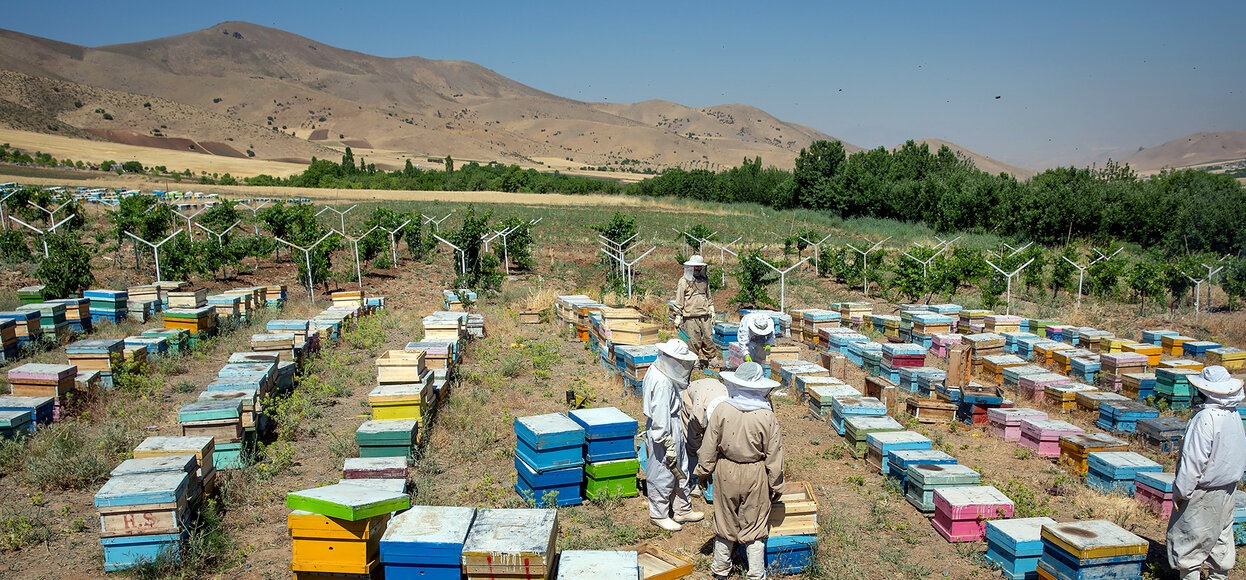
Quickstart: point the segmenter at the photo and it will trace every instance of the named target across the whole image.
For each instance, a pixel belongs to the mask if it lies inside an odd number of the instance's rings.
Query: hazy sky
[[[31,1],[5,7],[0,27],[88,46],[137,41],[202,29],[223,21],[244,20],[297,33],[331,45],[383,56],[409,56],[472,61],[535,88],[579,100],[621,102],[662,99],[696,107],[732,103],[753,104],[786,121],[804,124],[861,147],[893,146],[911,138],[943,138],[1006,161],[1036,167],[1090,160],[1109,151],[1119,157],[1197,131],[1246,130],[1246,1],[1182,2],[1165,1],[823,2],[493,2],[336,1],[88,2],[69,0],[46,6]]]

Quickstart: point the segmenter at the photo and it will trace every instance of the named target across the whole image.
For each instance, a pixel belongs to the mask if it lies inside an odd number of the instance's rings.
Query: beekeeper
[[[708,407],[711,402],[728,396],[726,386],[715,378],[704,378],[690,383],[688,388],[681,393],[681,420],[686,436],[685,450],[690,466],[694,471],[699,461],[699,452],[708,423]],[[689,494],[695,496],[701,495],[701,491],[694,478],[689,478],[687,483]]]
[[[736,543],[744,546],[748,568],[746,577],[751,580],[766,579],[765,546],[772,503],[778,500],[784,490],[782,441],[778,422],[767,397],[779,383],[766,377],[761,366],[755,362],[745,362],[736,371],[721,373],[730,396],[711,402],[707,411],[710,418],[704,442],[699,450],[699,463],[694,473],[699,482],[707,483],[710,476],[714,475],[715,493],[713,562],[710,569],[716,579],[726,578],[731,570],[731,555]]]
[[[702,521],[704,513],[693,511],[688,493],[689,460],[685,451],[686,438],[681,418],[682,402],[680,393],[688,387],[690,375],[698,359],[681,340],[673,339],[657,345],[658,357],[645,376],[642,384],[643,408],[646,418],[646,441],[648,456],[645,468],[650,516],[654,524],[668,531],[679,531],[684,523]]]
[[[757,362],[764,365],[767,361],[768,354],[775,342],[775,333],[773,319],[767,313],[753,312],[742,317],[737,333],[737,342],[741,350],[745,355],[745,361]]]
[[[1235,562],[1235,548],[1233,528],[1234,492],[1246,469],[1246,435],[1236,405],[1243,400],[1242,380],[1232,378],[1223,366],[1210,366],[1188,380],[1202,393],[1204,402],[1189,422],[1178,459],[1173,489],[1174,509],[1167,531],[1167,550],[1169,565],[1185,580],[1198,580],[1205,563],[1211,579],[1226,579]]]
[[[713,341],[713,320],[715,312],[708,279],[706,273],[706,263],[700,255],[693,255],[684,264],[684,273],[678,282],[674,302],[675,324],[687,337],[689,347],[699,359],[701,367],[705,368],[718,357],[719,352]]]

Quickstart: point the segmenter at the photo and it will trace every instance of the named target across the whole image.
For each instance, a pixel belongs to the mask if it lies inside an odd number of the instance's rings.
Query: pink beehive
[[[1022,419],[1021,426],[1021,436],[1019,442],[1022,446],[1035,450],[1039,456],[1047,458],[1058,458],[1060,455],[1059,438],[1064,435],[1083,434],[1084,430],[1066,421],[1046,419]]]
[[[1014,505],[1012,500],[992,486],[967,486],[963,487],[935,488],[934,493],[935,514],[932,520],[932,524],[938,533],[950,542],[970,542],[983,541],[986,521],[994,519],[1007,519],[1012,517]]]
[[[1025,394],[1029,395],[1032,400],[1044,400],[1046,387],[1050,385],[1068,384],[1072,380],[1066,376],[1054,373],[1044,373],[1042,374],[1028,375],[1020,377],[1018,382],[1020,391]]]
[[[1175,473],[1167,472],[1140,472],[1135,482],[1135,499],[1152,510],[1163,519],[1169,519],[1173,510],[1173,494],[1172,487],[1175,477]]]
[[[1015,442],[1021,439],[1021,423],[1023,419],[1033,419],[1040,420],[1048,418],[1048,414],[1040,410],[1025,408],[992,408],[987,411],[991,429],[991,434],[1006,441]]]

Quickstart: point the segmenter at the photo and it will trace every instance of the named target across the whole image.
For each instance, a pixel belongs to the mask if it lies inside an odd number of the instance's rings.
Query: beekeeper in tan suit
[[[709,416],[707,410],[711,402],[728,396],[726,386],[715,378],[703,378],[690,383],[688,388],[682,391],[680,395],[682,402],[681,417],[686,439],[685,447],[690,467],[694,470],[699,461],[699,450],[703,442]],[[694,496],[702,495],[695,478],[689,477],[688,482],[689,494]]]
[[[1223,366],[1209,366],[1199,375],[1189,377],[1189,382],[1198,388],[1204,399],[1201,409],[1190,419],[1180,452],[1173,487],[1174,509],[1167,529],[1167,553],[1169,563],[1182,580],[1198,580],[1206,564],[1209,580],[1224,580],[1235,565],[1234,519],[1235,491],[1246,467],[1246,434],[1236,406],[1243,401],[1242,380],[1233,378]]]
[[[702,368],[707,368],[711,361],[715,361],[719,355],[719,351],[713,340],[713,321],[715,313],[709,282],[705,271],[707,264],[700,255],[693,255],[684,264],[685,269],[683,277],[678,281],[674,301],[675,325],[687,335],[689,348],[696,354]]]
[[[710,419],[694,476],[705,484],[713,474],[715,486],[713,527],[716,535],[711,570],[716,579],[726,578],[731,570],[731,554],[736,544],[744,545],[748,565],[747,578],[751,580],[765,580],[765,546],[772,503],[780,497],[784,487],[782,441],[778,422],[767,396],[779,384],[765,376],[759,363],[745,362],[736,371],[721,373],[730,395],[712,402],[707,410]]]

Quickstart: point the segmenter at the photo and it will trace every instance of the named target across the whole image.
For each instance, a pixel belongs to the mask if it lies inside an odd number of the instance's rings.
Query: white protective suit
[[[1184,579],[1198,579],[1204,563],[1209,566],[1211,579],[1224,579],[1235,564],[1235,548],[1233,530],[1234,491],[1246,468],[1246,431],[1235,406],[1244,399],[1241,389],[1232,394],[1222,395],[1203,392],[1205,403],[1189,422],[1178,461],[1173,493],[1175,508],[1170,520],[1167,535],[1167,549],[1169,564]]]
[[[740,345],[743,352],[748,353],[752,361],[764,365],[769,357],[765,347],[775,345],[775,334],[772,327],[772,331],[764,335],[753,334],[753,317],[761,317],[770,318],[767,314],[754,312],[746,315],[741,319],[738,329],[736,342]]]
[[[650,514],[651,519],[658,520],[692,512],[687,479],[691,467],[685,449],[686,437],[680,416],[682,408],[681,391],[687,387],[690,373],[697,360],[682,361],[659,351],[658,358],[646,374],[642,384],[643,410],[646,416],[646,444],[648,448],[648,459],[645,467]],[[683,477],[678,477],[667,465],[667,453],[675,455],[675,464]]]

